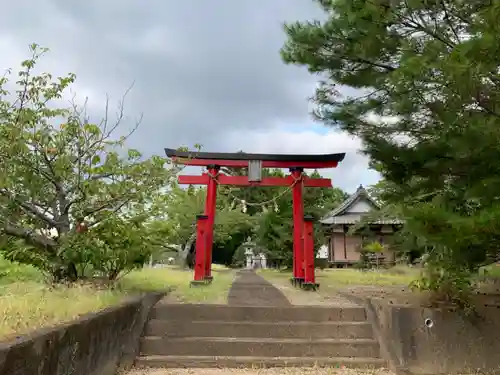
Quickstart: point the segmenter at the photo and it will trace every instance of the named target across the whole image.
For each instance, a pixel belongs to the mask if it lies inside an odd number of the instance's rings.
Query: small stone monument
[[[260,253],[259,255],[260,259],[260,264],[261,268],[266,269],[267,267],[267,258],[265,254],[264,253]]]
[[[246,265],[246,269],[253,269],[254,248],[256,247],[256,243],[252,242],[250,237],[248,237],[246,242],[243,244],[244,250],[245,248]]]
[[[257,247],[255,243],[251,241],[251,237],[248,237],[246,242],[242,245],[245,249],[246,265],[246,269],[267,268],[267,258],[265,254],[260,251],[257,255],[255,251]]]

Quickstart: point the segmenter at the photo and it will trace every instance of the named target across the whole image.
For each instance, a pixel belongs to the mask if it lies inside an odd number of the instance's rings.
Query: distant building
[[[361,256],[360,251],[368,242],[377,241],[383,245],[387,244],[388,240],[402,225],[403,221],[395,219],[389,220],[378,220],[368,223],[370,235],[365,232],[354,234],[349,233],[349,229],[354,225],[360,222],[363,217],[375,210],[380,210],[379,205],[371,198],[366,190],[360,185],[357,191],[335,209],[326,215],[320,222],[323,226],[327,234],[328,259],[331,266],[336,267],[345,267],[350,266],[358,262]],[[383,261],[391,263],[395,261],[394,253],[388,248],[381,256]]]
[[[317,259],[329,259],[329,249],[327,245],[322,245],[319,249],[316,256]]]

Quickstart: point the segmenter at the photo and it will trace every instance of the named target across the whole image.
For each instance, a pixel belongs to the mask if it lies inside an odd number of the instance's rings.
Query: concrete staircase
[[[371,324],[367,323],[365,309],[361,307],[335,308],[327,307],[262,307],[211,305],[159,304],[154,308],[141,343],[141,351],[136,363],[136,367],[175,367],[179,368],[238,367],[321,366],[372,367],[382,367],[387,363],[381,358],[379,344],[373,337]]]

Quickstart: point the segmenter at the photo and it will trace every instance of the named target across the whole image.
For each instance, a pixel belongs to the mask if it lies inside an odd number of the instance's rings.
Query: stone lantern
[[[246,269],[253,269],[253,265],[254,251],[256,244],[252,242],[250,237],[248,237],[246,242],[242,245],[245,251],[246,263]]]

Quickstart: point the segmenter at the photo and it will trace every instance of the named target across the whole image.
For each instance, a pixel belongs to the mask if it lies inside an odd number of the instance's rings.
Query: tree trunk
[[[52,274],[54,281],[58,283],[65,282],[76,282],[78,279],[78,273],[77,268],[75,263],[71,262],[70,263],[58,267]]]
[[[120,273],[120,271],[118,270],[110,270],[112,271],[108,272],[108,280],[111,281],[115,281]]]
[[[178,260],[181,267],[189,267],[191,262],[190,256],[190,251],[192,246],[196,239],[196,233],[193,233],[185,245],[184,249],[180,252],[179,253]]]

